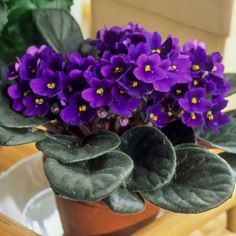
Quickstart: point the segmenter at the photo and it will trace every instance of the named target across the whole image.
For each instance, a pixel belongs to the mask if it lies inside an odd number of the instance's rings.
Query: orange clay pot
[[[57,204],[64,231],[64,236],[128,236],[149,223],[155,219],[160,210],[160,208],[147,202],[145,210],[139,213],[134,214],[130,215],[121,215],[113,213],[103,202],[89,203],[84,203],[68,200],[58,197],[56,197]]]

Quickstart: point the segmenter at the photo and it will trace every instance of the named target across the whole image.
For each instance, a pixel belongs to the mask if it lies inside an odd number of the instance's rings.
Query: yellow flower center
[[[153,113],[149,113],[151,114],[149,115],[150,119],[156,122],[158,121],[158,117]]]
[[[160,54],[161,50],[159,49],[154,49],[153,48],[152,53],[156,53]]]
[[[73,88],[70,86],[68,86],[68,91],[71,92],[73,91]]]
[[[195,72],[196,71],[200,69],[200,66],[196,64],[194,64],[193,66],[192,64],[192,68]]]
[[[198,85],[198,81],[197,80],[193,80],[193,82],[194,86]]]
[[[80,107],[79,105],[79,110],[80,112],[84,112],[87,111],[87,106],[85,105],[81,105]]]
[[[176,92],[177,95],[181,94],[183,92],[179,89],[177,89]]]
[[[35,101],[36,104],[39,105],[43,104],[44,102],[45,101],[41,98],[36,98]]]
[[[198,101],[196,97],[193,97],[191,100],[192,105],[193,104],[196,104]]]
[[[209,120],[213,120],[214,118],[214,117],[211,111],[208,111],[207,113],[207,117]]]
[[[121,89],[120,92],[120,94],[124,94],[125,92],[125,91]]]
[[[104,91],[104,89],[102,88],[100,88],[96,90],[96,94],[101,95],[103,95]]]
[[[196,120],[196,118],[197,118],[195,113],[191,113],[191,118],[192,120]]]
[[[29,95],[30,94],[30,90],[28,90],[24,92],[23,95],[25,97]]]
[[[173,65],[168,68],[169,71],[173,71],[177,69],[176,65]]]
[[[146,72],[152,71],[151,70],[151,66],[150,65],[146,65],[144,69],[145,71]]]
[[[55,83],[48,83],[47,86],[48,89],[55,89],[56,85]]]
[[[217,68],[214,64],[212,71],[216,71],[217,69]]]
[[[138,86],[138,82],[136,81],[132,81],[131,86],[132,87],[134,88]]]
[[[115,73],[119,73],[123,72],[123,68],[119,66],[116,66],[115,69]]]

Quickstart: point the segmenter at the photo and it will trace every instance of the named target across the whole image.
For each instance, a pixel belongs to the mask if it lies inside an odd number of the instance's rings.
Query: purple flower
[[[213,64],[210,58],[207,54],[205,50],[201,47],[198,46],[196,50],[190,54],[189,54],[192,61],[192,71],[193,73],[197,73],[207,71],[211,71],[213,67]]]
[[[160,54],[161,52],[161,47],[162,39],[159,33],[157,32],[152,32],[154,33],[147,34],[147,45],[149,52],[153,53],[157,53]]]
[[[77,91],[78,92],[82,92],[82,90],[83,90],[89,87],[89,86],[86,79],[85,80],[84,74],[81,70],[75,69],[73,70],[72,70],[67,74],[65,79],[63,79],[63,83],[61,93],[60,91],[58,95],[59,97],[63,103],[67,102],[69,99],[70,95]]]
[[[62,87],[63,73],[59,72],[54,72],[48,69],[45,69],[42,73],[42,74],[41,78],[37,78],[30,81],[30,86],[34,93],[40,96],[46,97],[50,98],[55,96],[61,91]]]
[[[200,126],[200,127],[204,125],[204,119],[203,114],[195,113],[196,112],[188,113],[190,112],[185,112],[183,113],[181,118],[183,123],[190,127],[195,128],[198,126]]]
[[[157,54],[153,54],[149,56],[145,54],[141,54],[143,55],[140,55],[137,61],[137,66],[139,66],[134,69],[134,74],[137,78],[138,79],[147,83],[153,83],[157,80],[159,80],[164,79],[167,75],[167,69],[169,66],[169,65],[168,61],[161,61],[160,56]]]
[[[44,98],[34,95],[29,95],[23,99],[23,103],[26,108],[24,112],[25,115],[28,116],[45,116],[49,111],[50,107],[48,101]]]
[[[71,125],[81,125],[90,122],[96,115],[96,110],[90,107],[89,103],[82,98],[80,93],[78,92],[74,92],[76,93],[72,94],[69,100],[69,105],[62,109],[61,113],[60,111],[60,116],[63,121]]]
[[[8,66],[8,71],[6,73],[6,77],[10,80],[18,80],[19,78],[19,71],[20,61],[18,62],[13,63]]]
[[[90,81],[90,85],[91,87],[82,91],[82,98],[89,102],[90,106],[94,108],[100,107],[106,105],[108,105],[112,100],[111,87],[111,83],[107,80],[100,80],[96,78],[94,78]]]
[[[153,87],[152,85],[139,80],[135,77],[132,70],[129,70],[118,82],[120,86],[124,88],[125,91],[132,96],[137,98],[141,98],[146,95],[151,94]]]
[[[185,43],[183,47],[183,52],[185,53],[187,53],[191,52],[191,53],[197,49],[199,47],[200,47],[205,50],[206,48],[206,46],[204,42],[199,42],[196,40],[192,40],[194,41],[189,41]]]
[[[164,127],[168,121],[169,120],[169,116],[167,112],[163,111],[163,109],[160,104],[155,104],[153,105],[148,107],[146,111],[147,115],[148,113],[148,118],[150,122],[154,124],[155,126],[160,127]]]
[[[30,54],[26,54],[22,57],[21,62],[21,63],[19,67],[19,73],[22,80],[30,80],[36,77],[37,71],[37,58],[35,57]]]
[[[192,81],[192,78],[189,70],[190,70],[192,64],[191,63],[189,56],[180,54],[178,55],[177,53],[177,56],[175,56],[171,57],[171,64],[168,70],[168,78],[177,78],[177,82],[180,83],[187,83]]]
[[[212,95],[216,95],[227,96],[229,92],[230,92],[232,88],[232,84],[229,82],[227,78],[210,73],[205,78],[205,83],[208,87],[209,91],[211,94]]]
[[[133,44],[129,46],[131,47],[128,48],[128,55],[129,59],[133,62],[137,62],[136,61],[141,54],[146,54],[148,51],[147,45],[144,43],[140,43],[136,45]]]
[[[112,101],[109,105],[110,109],[115,113],[119,115],[124,116],[130,117],[131,116],[133,111],[137,109],[141,104],[140,100],[134,98],[127,93],[123,88],[116,86],[114,87],[113,87],[111,91],[113,96],[113,100]]]
[[[227,105],[228,101],[224,99],[221,98],[223,97],[220,97],[214,100],[214,102],[215,103],[205,114],[204,112],[205,122],[206,126],[207,126],[215,132],[217,132],[219,131],[219,127],[224,125],[228,123],[229,122],[229,118],[227,115],[223,114],[221,110],[225,108]]]
[[[25,107],[23,103],[23,99],[33,93],[31,91],[29,85],[26,81],[21,81],[21,82],[11,85],[8,88],[8,94],[11,99],[13,99],[12,104],[13,111],[14,110],[20,112],[24,110]]]
[[[120,55],[116,55],[111,57],[109,62],[101,67],[101,73],[105,78],[115,80],[119,79],[126,71],[127,70],[129,66],[127,57],[125,55],[121,54]]]
[[[211,104],[210,102],[206,100],[206,93],[204,89],[202,88],[197,88],[195,89],[189,90],[186,94],[185,92],[184,98],[179,99],[179,105],[186,111],[192,113],[199,113],[201,114],[205,112],[210,108]]]

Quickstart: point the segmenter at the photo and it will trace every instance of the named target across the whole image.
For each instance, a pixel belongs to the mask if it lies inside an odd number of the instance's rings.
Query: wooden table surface
[[[25,145],[12,147],[0,147],[0,172],[3,171],[7,170],[10,166],[17,162],[38,152],[34,144],[29,144]],[[34,236],[38,235],[30,230],[2,214],[1,212],[0,215],[0,236]]]
[[[204,213],[198,214],[184,214],[168,213],[159,219],[155,221],[146,227],[134,234],[137,236],[152,236],[156,235],[165,236],[185,236],[197,229],[221,213],[230,209],[235,209],[231,211],[232,216],[231,229],[234,224],[236,213],[235,208],[236,202],[236,191],[232,198],[225,203],[219,207],[210,211]],[[21,160],[38,152],[33,144],[24,145],[13,147],[0,147],[0,171],[6,170],[13,164],[20,160]],[[37,234],[29,230],[23,226],[15,222],[9,218],[0,213],[0,236],[36,236]]]

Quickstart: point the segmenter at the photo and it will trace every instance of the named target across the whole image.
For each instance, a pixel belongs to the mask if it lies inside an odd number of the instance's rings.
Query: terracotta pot
[[[113,213],[106,205],[101,202],[91,203],[84,203],[68,200],[58,197],[56,197],[58,208],[64,231],[64,236],[126,236],[130,235],[136,231],[149,223],[155,219],[160,210],[160,208],[151,204],[147,201],[145,210],[139,213],[134,214],[130,215],[121,215]]]

